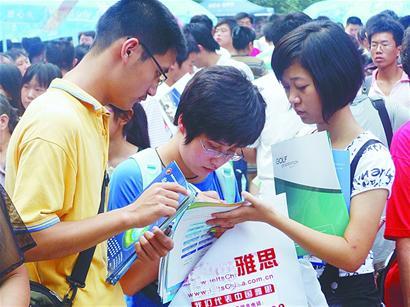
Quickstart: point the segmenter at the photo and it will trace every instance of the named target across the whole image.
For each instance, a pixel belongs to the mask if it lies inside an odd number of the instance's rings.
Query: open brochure
[[[174,221],[170,235],[174,242],[174,247],[165,257],[161,258],[158,281],[159,281],[158,292],[164,303],[171,301],[190,272],[217,239],[212,231],[212,227],[206,224],[207,220],[211,219],[211,214],[218,212],[224,212],[239,207],[241,203],[228,204],[222,203],[200,202],[195,202],[189,206],[187,210]]]
[[[272,146],[272,158],[273,158],[276,194],[286,193],[289,217],[298,222],[321,232],[334,235],[343,236],[349,220],[348,207],[350,203],[350,174],[349,153],[337,151],[333,152],[326,132],[320,132],[284,141]],[[308,253],[296,244],[297,256],[303,256]]]
[[[277,229],[265,223],[257,222],[246,222],[237,225],[232,229],[223,234],[210,248],[189,273],[171,303],[169,307],[190,306],[200,307],[217,306],[308,306],[300,266],[297,259],[293,241],[289,239],[286,235]],[[272,203],[276,210],[282,214],[287,215],[286,198],[284,194],[278,196],[268,195],[263,199]],[[318,282],[315,273],[313,278],[309,281],[310,285]],[[315,304],[312,306],[325,306],[322,304]],[[319,285],[317,285],[319,294],[321,294]]]
[[[137,257],[134,245],[146,231],[151,230],[154,226],[158,226],[161,230],[165,231],[170,226],[174,220],[184,213],[184,212],[194,200],[197,193],[195,189],[186,181],[184,176],[176,163],[172,162],[159,174],[145,190],[149,188],[153,183],[162,182],[175,182],[185,187],[188,191],[188,195],[179,194],[179,206],[176,212],[173,216],[167,218],[165,217],[158,220],[154,223],[143,228],[136,228],[128,230],[113,237],[108,240],[107,256],[108,264],[108,270],[107,283],[116,284],[121,277],[125,274]]]

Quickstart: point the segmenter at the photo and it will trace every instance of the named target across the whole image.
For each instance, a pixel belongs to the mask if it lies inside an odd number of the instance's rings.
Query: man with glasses
[[[106,245],[100,244],[109,238],[130,228],[143,227],[162,217],[174,214],[179,193],[186,193],[185,189],[176,184],[156,184],[146,191],[135,201],[119,210],[107,212],[97,215],[100,205],[102,184],[108,157],[108,121],[109,113],[103,106],[111,104],[122,110],[130,110],[134,104],[155,93],[159,82],[164,81],[169,66],[175,62],[176,54],[185,49],[184,39],[176,20],[166,7],[156,0],[120,0],[106,11],[98,22],[96,39],[91,49],[79,64],[62,78],[54,80],[47,91],[35,100],[23,116],[10,141],[7,165],[6,187],[18,211],[37,244],[36,248],[25,253],[30,278],[48,287],[62,297],[67,293],[71,285],[67,284],[67,278],[71,273],[79,252],[96,246],[86,280],[85,287],[79,288],[74,299],[74,306],[120,306],[125,304],[120,285],[112,286],[105,282],[107,269],[105,259],[107,254]]]
[[[155,149],[151,148],[143,150],[117,166],[111,178],[109,209],[117,209],[132,203],[142,191],[147,172],[158,174],[172,161],[176,161],[188,182],[192,184],[199,190],[208,193],[200,194],[200,198],[211,197],[215,201],[222,199],[228,202],[235,202],[241,200],[230,161],[236,161],[242,158],[241,148],[253,143],[259,137],[265,122],[265,102],[256,87],[236,68],[221,66],[214,66],[200,71],[190,80],[182,94],[175,116],[174,123],[177,127],[177,132],[169,142]],[[153,247],[147,242],[140,241],[139,257],[120,281],[125,293],[131,295],[141,290],[149,283],[156,279],[158,275],[159,258],[172,248],[172,242],[164,242]],[[154,286],[151,285],[144,291],[147,295],[141,293],[129,301],[131,306],[142,306],[161,305]]]
[[[404,30],[400,23],[394,20],[390,17],[382,14],[378,14],[369,19],[366,25],[366,29],[370,46],[371,57],[377,69],[373,72],[371,85],[369,93],[369,97],[374,98],[380,97],[384,99],[386,103],[393,102],[398,103],[410,108],[410,96],[409,77],[398,63]]]

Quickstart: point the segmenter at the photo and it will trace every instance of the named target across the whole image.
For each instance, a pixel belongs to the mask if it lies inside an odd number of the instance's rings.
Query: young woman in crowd
[[[22,113],[24,109],[21,102],[21,96],[20,89],[22,77],[20,72],[16,65],[12,64],[0,64],[0,94],[3,94],[9,101],[11,105],[19,110],[19,113]]]
[[[61,71],[56,65],[49,63],[38,63],[34,64],[28,68],[22,79],[21,98],[22,104],[25,110],[32,101],[46,91],[50,84],[53,79],[62,77]]]
[[[107,106],[111,114],[109,126],[110,135],[109,154],[109,160],[108,162],[110,171],[112,170],[120,163],[139,151],[144,149],[150,147],[150,142],[148,134],[148,127],[146,114],[141,104],[138,103],[134,105],[133,110],[124,111],[119,109],[112,105]]]
[[[8,56],[12,59],[15,65],[16,65],[20,72],[22,76],[23,76],[30,65],[30,61],[27,53],[22,49],[17,48],[13,48],[6,52],[7,57]]]
[[[233,30],[237,25],[237,24],[235,20],[230,18],[225,18],[227,19],[223,19],[215,26],[214,31],[214,38],[221,47],[225,49],[231,54],[235,54],[235,50],[233,46],[232,36]]]
[[[380,306],[380,300],[374,283],[371,248],[376,234],[383,209],[391,190],[394,176],[394,167],[388,150],[369,132],[363,130],[355,120],[350,111],[349,104],[354,98],[363,81],[363,70],[360,54],[347,34],[337,25],[329,21],[319,21],[302,25],[282,38],[275,48],[271,62],[273,70],[285,89],[292,107],[306,124],[315,124],[318,131],[328,131],[333,149],[348,149],[351,163],[357,154],[359,158],[352,182],[351,196],[350,219],[343,237],[325,234],[309,228],[278,213],[271,204],[260,200],[246,192],[243,195],[250,204],[227,213],[217,214],[208,223],[229,227],[241,222],[250,220],[266,222],[279,229],[311,254],[321,259],[327,264],[320,278],[322,289],[330,306]]]
[[[6,97],[0,94],[0,184],[4,186],[5,180],[5,171],[6,155],[9,142],[12,133],[18,121],[18,110],[12,107]]]

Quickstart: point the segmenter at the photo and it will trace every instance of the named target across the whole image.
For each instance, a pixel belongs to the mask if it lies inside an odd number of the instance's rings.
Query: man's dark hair
[[[322,104],[322,115],[325,122],[337,111],[353,101],[362,83],[364,76],[362,61],[360,53],[354,44],[350,36],[335,23],[328,21],[323,22],[319,21],[315,21],[302,25],[282,38],[277,45],[274,50],[271,63],[273,70],[278,80],[282,80],[283,74],[285,70],[295,63],[299,63],[302,67],[308,71],[312,78]]]
[[[175,18],[167,8],[159,0],[120,0],[108,9],[98,21],[96,38],[92,50],[94,49],[98,52],[107,48],[120,38],[135,37],[142,41],[153,54],[164,54],[169,50],[173,50],[178,53],[185,48],[185,44],[183,36]],[[144,51],[142,59],[147,59],[149,56]]]
[[[379,13],[380,14],[388,16],[397,21],[399,20],[399,18],[397,14],[392,10],[386,9]]]
[[[175,115],[174,124],[178,126],[178,118],[181,117],[181,120],[186,130],[185,144],[189,144],[195,137],[204,134],[210,139],[214,141],[236,146],[243,147],[253,143],[259,136],[265,124],[265,103],[257,88],[250,82],[242,72],[235,68],[227,66],[213,66],[201,70],[190,80],[181,96],[180,102]]]
[[[349,24],[362,26],[363,25],[361,19],[359,17],[353,16],[351,16],[347,18],[346,25],[350,25]]]
[[[295,29],[301,25],[313,20],[306,14],[302,12],[297,12],[295,13],[290,13],[283,16],[274,23],[271,33],[271,36],[269,37],[275,46],[279,41],[280,39],[288,33]]]
[[[83,34],[85,36],[92,37],[94,40],[96,36],[96,32],[94,31],[82,31],[84,32],[79,32],[78,35],[78,42]]]
[[[236,26],[233,31],[232,33],[232,37],[233,47],[237,50],[241,50],[246,49],[249,45],[249,43],[254,41],[256,37],[255,31],[247,27],[241,26]]]
[[[58,66],[50,63],[37,63],[30,66],[27,70],[22,78],[21,84],[23,85],[29,83],[36,76],[37,81],[41,87],[48,88],[50,84],[53,79],[62,77],[61,71]]]
[[[396,44],[396,46],[401,46],[404,32],[403,26],[397,21],[385,14],[378,14],[373,16],[367,21],[366,26],[366,30],[369,43],[371,43],[372,36],[375,34],[385,32],[391,33]]]
[[[72,69],[73,67],[74,56],[74,52],[75,52],[73,43],[70,41],[62,39],[54,40],[46,42],[46,50],[45,57],[47,62],[53,64],[57,66],[62,70],[68,71]]]
[[[410,28],[407,28],[405,32],[404,38],[402,44],[401,57],[403,68],[403,69],[407,75],[410,75]]]
[[[9,117],[8,126],[9,132],[11,135],[13,131],[18,122],[19,118],[19,116],[18,109],[14,108],[9,102],[9,101],[4,95],[0,94],[0,115],[5,114]]]
[[[184,61],[186,61],[191,53],[198,53],[201,51],[200,50],[197,43],[191,34],[186,33],[185,36],[186,45],[186,49],[185,52],[177,54],[176,58],[176,62],[180,68]]]
[[[23,47],[27,52],[31,63],[33,58],[40,55],[44,52],[45,46],[40,37],[33,37],[31,38],[23,38],[22,41],[22,45]]]
[[[204,25],[208,28],[211,33],[213,29],[213,23],[211,19],[206,15],[195,15],[190,19],[190,23],[200,23]]]
[[[90,46],[88,45],[82,44],[75,46],[74,54],[74,58],[77,59],[77,65],[89,51],[90,50]]]
[[[235,15],[235,19],[237,22],[242,19],[245,18],[249,18],[252,24],[254,23],[254,16],[248,13],[244,12],[240,12]]]
[[[20,70],[13,64],[0,64],[0,85],[8,95],[9,101],[13,107],[18,109],[21,114],[24,110],[21,101],[21,84],[22,76]]]
[[[215,51],[220,49],[219,45],[215,40],[212,35],[204,25],[200,23],[191,23],[186,25],[185,25],[183,29],[185,35],[192,35],[192,36],[195,40],[197,44],[201,45],[204,49],[210,52],[215,52]]]
[[[216,24],[215,29],[222,25],[227,25],[230,29],[231,33],[233,30],[237,25],[237,23],[235,19],[231,18],[225,18],[223,19],[222,19]]]
[[[410,15],[408,15],[400,17],[399,21],[402,25],[404,29],[408,29],[406,28],[410,27]]]

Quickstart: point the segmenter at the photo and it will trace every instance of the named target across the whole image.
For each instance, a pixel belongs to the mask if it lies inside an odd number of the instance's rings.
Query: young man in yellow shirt
[[[10,141],[6,167],[7,171],[6,187],[16,207],[38,246],[26,253],[30,278],[48,287],[62,298],[70,288],[65,278],[70,275],[79,252],[97,245],[86,280],[86,287],[79,289],[74,301],[74,306],[92,305],[97,306],[117,306],[125,304],[120,286],[112,286],[105,282],[106,274],[106,245],[101,243],[113,236],[130,228],[146,226],[162,216],[172,215],[177,205],[178,193],[187,193],[183,188],[175,184],[166,183],[153,185],[133,203],[121,209],[97,215],[100,202],[100,191],[108,156],[108,113],[104,106],[109,103],[123,110],[131,109],[133,104],[155,93],[159,82],[164,81],[169,66],[175,62],[176,54],[185,48],[183,37],[176,21],[170,12],[158,0],[121,0],[108,9],[98,22],[96,39],[90,51],[78,65],[61,79],[54,80],[47,92],[35,99],[23,116]]]

